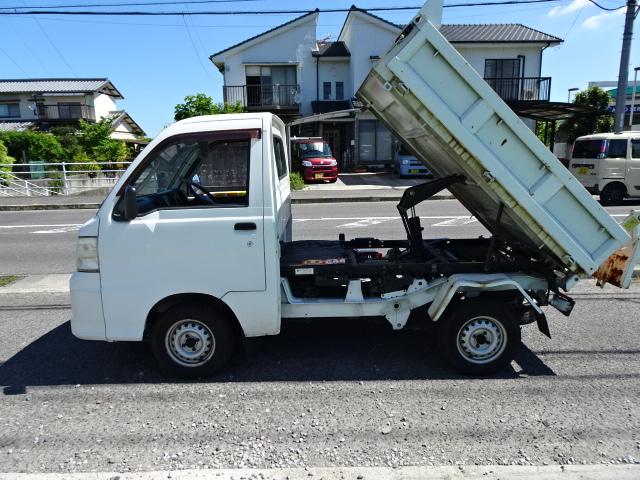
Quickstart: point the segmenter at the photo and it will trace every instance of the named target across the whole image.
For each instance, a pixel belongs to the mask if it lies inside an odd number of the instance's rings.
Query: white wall
[[[382,56],[390,47],[397,36],[400,30],[375,20],[368,15],[352,11],[348,16],[339,40],[344,41],[351,53],[351,85],[353,90],[349,93],[351,97],[362,83],[372,66],[371,56]],[[376,21],[376,25],[371,22]]]
[[[224,86],[237,86],[246,84],[245,64],[272,64],[297,65],[297,81],[301,88],[301,115],[306,116],[311,114],[311,107],[310,102],[315,99],[315,60],[312,56],[312,52],[316,47],[316,29],[317,13],[292,26],[259,39],[255,44],[251,42],[246,46],[240,46],[238,50],[233,50],[226,54],[221,55],[224,59],[225,68],[224,73]]]
[[[319,69],[318,95],[317,97],[320,101],[324,100],[323,93],[323,82],[331,82],[332,88],[330,100],[336,100],[335,96],[336,92],[335,87],[336,82],[344,82],[344,100],[347,100],[353,96],[353,92],[351,82],[351,77],[349,57],[344,57],[344,60],[334,60],[327,58],[320,58]],[[314,87],[314,93],[313,100],[316,99]]]
[[[465,44],[457,43],[453,45],[458,51],[481,76],[484,76],[485,59],[514,59],[521,55],[525,58],[524,77],[536,77],[540,76],[540,52],[544,44]]]
[[[98,121],[105,117],[109,116],[110,112],[117,111],[115,100],[110,96],[103,94],[95,93],[92,100],[87,104],[93,104],[95,112],[96,121]]]

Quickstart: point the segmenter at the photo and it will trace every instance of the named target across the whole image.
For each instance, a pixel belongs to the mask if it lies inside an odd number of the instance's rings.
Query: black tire
[[[439,339],[439,346],[444,357],[454,369],[465,374],[478,375],[489,375],[503,370],[510,364],[521,345],[521,336],[520,325],[504,304],[496,300],[488,298],[476,298],[464,300],[440,320]]]
[[[618,205],[622,203],[626,194],[626,190],[624,186],[618,183],[614,183],[606,186],[603,190],[600,195],[600,200],[603,205],[607,206],[611,206]]]
[[[207,377],[221,369],[229,360],[234,350],[235,344],[234,334],[231,322],[228,318],[201,304],[188,305],[180,304],[166,311],[158,320],[153,329],[151,342],[154,355],[161,369],[169,375],[184,378]]]

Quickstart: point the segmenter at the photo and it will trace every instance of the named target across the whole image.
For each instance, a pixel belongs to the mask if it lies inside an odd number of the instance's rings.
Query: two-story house
[[[105,78],[50,78],[46,79],[0,79],[0,130],[40,130],[45,131],[54,126],[61,125],[76,125],[80,119],[90,122],[99,121],[104,118],[110,118],[114,129],[113,138],[128,141],[133,141],[146,134],[127,112],[117,109],[116,101],[124,98],[112,82]]]
[[[323,136],[329,143],[342,166],[391,164],[396,143],[390,132],[369,112],[360,111],[336,115],[328,113],[351,109],[353,96],[373,65],[389,48],[404,28],[356,7],[350,8],[336,41],[318,41],[315,33],[319,11],[304,15],[273,29],[212,55],[210,59],[224,76],[223,98],[225,102],[241,102],[248,111],[273,111],[288,121],[298,117],[307,117],[310,122],[299,126],[297,134]],[[441,25],[441,32],[477,71],[533,130],[538,120],[554,120],[562,107],[556,103],[550,110],[550,78],[541,76],[542,52],[548,47],[563,41],[559,38],[519,24],[492,24],[488,25]]]

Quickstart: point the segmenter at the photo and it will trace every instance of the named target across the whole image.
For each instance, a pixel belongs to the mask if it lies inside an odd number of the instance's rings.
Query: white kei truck
[[[405,239],[347,238],[341,234],[335,240],[293,241],[286,125],[271,113],[251,113],[197,117],[177,122],[155,138],[126,171],[96,213],[79,231],[77,270],[71,277],[72,333],[81,339],[109,341],[149,341],[160,367],[169,374],[182,377],[205,377],[222,368],[244,338],[279,334],[283,319],[308,318],[385,317],[393,330],[431,327],[435,342],[453,368],[472,375],[487,375],[507,367],[521,344],[521,326],[533,322],[546,335],[550,334],[543,307],[552,306],[568,316],[575,302],[566,293],[586,276],[627,288],[639,254],[640,212],[633,212],[620,226],[591,196],[438,31],[442,3],[427,3],[406,27],[388,53],[378,61],[356,95],[436,175],[435,179],[407,189],[397,207],[407,235]],[[446,188],[491,232],[490,238],[425,238],[414,206]]]

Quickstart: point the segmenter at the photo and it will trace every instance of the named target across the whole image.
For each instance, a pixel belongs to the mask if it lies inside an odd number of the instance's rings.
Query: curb
[[[311,204],[334,203],[351,203],[396,202],[400,202],[401,196],[368,196],[364,197],[326,197],[304,198],[291,198],[291,204]],[[0,211],[19,211],[42,210],[84,209],[98,209],[101,204],[97,203],[77,203],[75,204],[41,204],[19,205],[0,205]],[[429,198],[428,200],[455,200],[454,195],[442,195]]]
[[[42,210],[53,210],[76,209],[98,209],[101,204],[97,203],[79,203],[75,204],[42,204],[20,205],[0,205],[0,211],[19,211]]]
[[[326,480],[354,480],[358,479],[377,480],[478,480],[502,478],[518,479],[549,480],[561,478],[565,480],[607,480],[614,478],[621,480],[636,480],[640,472],[640,465],[617,465],[599,464],[594,465],[507,466],[488,465],[484,466],[439,466],[427,467],[423,466],[385,467],[321,467],[266,469],[213,469],[142,472],[125,472],[31,473],[0,473],[0,480],[114,480],[154,480],[158,479],[191,480],[224,480],[258,478],[268,480],[306,480],[310,478],[322,478]]]

